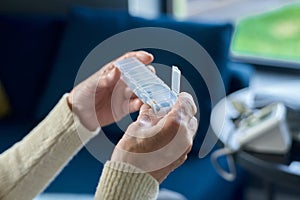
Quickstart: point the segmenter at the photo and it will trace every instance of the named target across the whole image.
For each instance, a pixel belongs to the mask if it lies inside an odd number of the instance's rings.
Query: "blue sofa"
[[[0,41],[1,45],[0,50],[1,65],[0,70],[0,80],[5,88],[11,104],[12,112],[8,117],[0,120],[0,151],[2,152],[27,134],[39,121],[43,119],[64,93],[70,91],[73,86],[77,71],[87,54],[98,44],[107,38],[122,31],[140,27],[162,27],[176,30],[188,35],[204,47],[217,65],[223,79],[227,94],[243,87],[247,87],[252,71],[251,67],[242,64],[232,63],[228,60],[228,50],[233,29],[232,25],[225,23],[206,23],[178,21],[163,15],[160,19],[149,20],[130,16],[126,11],[112,10],[103,10],[84,7],[77,7],[72,9],[67,17],[43,15],[14,15],[0,14]],[[236,181],[230,183],[223,180],[214,170],[208,156],[200,160],[197,155],[209,124],[211,105],[207,88],[202,78],[190,76],[193,72],[191,64],[182,58],[166,51],[155,49],[145,49],[155,54],[155,62],[164,64],[169,66],[175,63],[179,66],[185,66],[183,74],[191,83],[196,93],[200,109],[201,119],[194,146],[187,161],[175,171],[163,182],[161,187],[173,190],[181,193],[189,199],[241,199],[243,185],[242,172]],[[94,193],[103,165],[95,159],[86,149],[82,149],[47,189],[46,192],[77,193]],[[114,124],[106,127],[105,132],[113,132],[112,141],[116,143],[123,134]],[[99,63],[100,66],[110,60],[103,59],[103,63]]]

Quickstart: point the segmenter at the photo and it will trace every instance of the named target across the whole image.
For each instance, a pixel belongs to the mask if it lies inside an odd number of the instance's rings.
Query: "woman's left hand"
[[[145,51],[128,52],[114,61],[107,64],[94,74],[74,88],[71,92],[68,98],[68,103],[73,112],[77,115],[82,124],[88,129],[92,131],[97,129],[100,126],[104,126],[119,120],[126,115],[132,112],[138,111],[143,103],[134,95],[132,93],[125,83],[120,79],[121,73],[113,64],[115,61],[130,57],[135,57],[145,64],[150,64],[153,60],[153,56]]]

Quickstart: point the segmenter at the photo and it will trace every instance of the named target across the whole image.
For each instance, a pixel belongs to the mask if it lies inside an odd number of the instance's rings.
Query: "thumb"
[[[121,75],[121,72],[117,69],[119,68],[113,67],[111,71],[108,73],[107,78],[108,82],[112,83],[111,84],[111,85],[115,85],[120,79]]]
[[[153,60],[153,55],[145,51],[139,51],[133,56],[137,56],[135,57],[137,58],[142,62],[145,64],[151,63]]]
[[[163,118],[161,117],[160,117],[156,114],[155,114],[153,110],[149,105],[145,104],[141,107],[140,112],[137,121],[140,125],[141,126],[145,126],[147,127],[154,126]]]
[[[153,112],[151,108],[148,104],[143,104],[140,109],[139,115],[137,121],[138,121],[143,124],[143,123],[147,123],[151,122],[151,119],[150,112]]]

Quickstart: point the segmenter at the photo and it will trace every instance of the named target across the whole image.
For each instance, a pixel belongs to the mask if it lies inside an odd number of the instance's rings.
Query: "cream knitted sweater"
[[[72,113],[67,105],[66,94],[45,119],[22,140],[0,155],[0,200],[28,200],[32,199],[46,188],[47,186],[62,169],[73,156],[82,148],[84,144],[95,135],[87,131],[84,137],[79,137],[76,131],[76,124],[74,121]],[[156,199],[158,191],[158,183],[153,177],[126,163],[108,161],[105,165],[96,192],[95,199],[105,199],[109,200],[126,199]]]

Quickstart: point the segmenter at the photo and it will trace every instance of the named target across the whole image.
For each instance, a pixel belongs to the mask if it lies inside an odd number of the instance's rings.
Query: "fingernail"
[[[137,58],[141,60],[142,61],[148,61],[153,57],[152,54],[148,53],[144,51],[141,51],[136,54]]]
[[[148,69],[153,73],[157,73],[156,72],[155,68],[151,65],[147,65]]]
[[[189,124],[189,129],[192,130],[193,138],[195,134],[198,127],[198,121],[196,117],[192,117],[191,120],[190,119],[188,126]]]
[[[117,72],[118,71],[117,68],[113,68],[108,74],[108,77],[114,80],[114,79],[118,79],[119,78],[119,74],[118,76]]]
[[[151,124],[151,119],[150,115],[147,114],[147,113],[143,113],[139,116],[138,121],[140,125],[140,126],[145,127],[149,127],[152,123]]]
[[[109,77],[113,76],[115,74],[116,68],[115,68],[111,69],[111,70],[108,74]]]
[[[192,115],[193,115],[197,112],[197,108],[194,102],[193,97],[189,94],[184,92],[180,94],[180,97],[181,101],[185,103],[186,105],[187,103],[188,110],[190,110]]]

